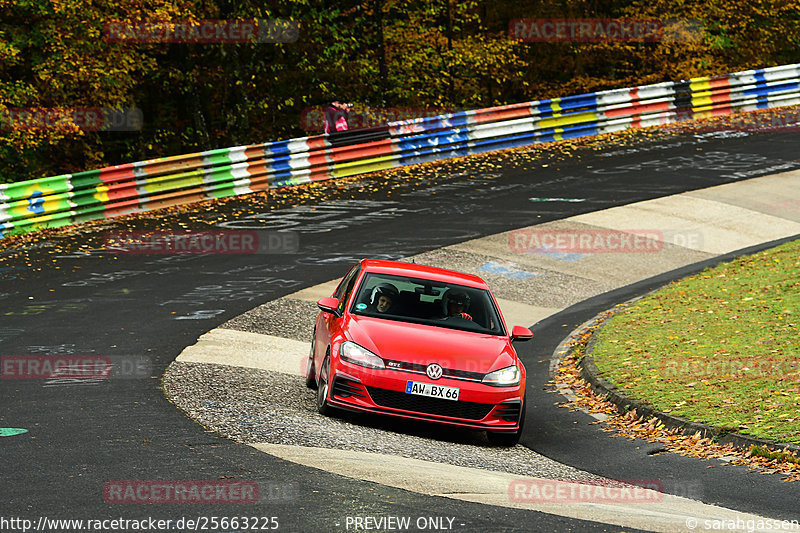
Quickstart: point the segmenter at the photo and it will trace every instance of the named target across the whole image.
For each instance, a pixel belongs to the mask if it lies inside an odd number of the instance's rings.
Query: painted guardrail
[[[95,170],[9,184],[0,184],[0,236],[171,206],[399,167],[413,164],[557,140],[612,132],[630,128],[669,124],[681,120],[731,114],[735,112],[800,104],[800,63],[731,74],[626,88],[395,122],[385,126],[229,148],[118,165]]]

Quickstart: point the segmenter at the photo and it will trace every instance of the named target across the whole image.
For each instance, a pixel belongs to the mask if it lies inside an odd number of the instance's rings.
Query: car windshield
[[[371,273],[367,273],[354,296],[350,312],[359,315],[373,316],[396,321],[410,322],[497,335],[506,335],[494,301],[488,290],[419,278]]]

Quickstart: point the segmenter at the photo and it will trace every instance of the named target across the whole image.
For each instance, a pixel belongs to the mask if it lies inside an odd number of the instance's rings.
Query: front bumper
[[[375,413],[411,419],[445,424],[479,430],[504,431],[512,432],[518,430],[524,389],[524,381],[514,387],[500,388],[454,380],[438,380],[436,384],[461,388],[460,398],[456,401],[409,394],[405,392],[406,381],[420,381],[420,375],[394,371],[379,372],[367,371],[368,379],[358,375],[358,370],[352,372],[340,370],[332,377],[329,404],[347,410]]]

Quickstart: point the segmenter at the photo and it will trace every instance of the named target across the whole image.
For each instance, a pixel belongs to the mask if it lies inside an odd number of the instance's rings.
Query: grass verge
[[[734,260],[672,284],[636,302],[613,317],[599,332],[592,354],[596,365],[606,379],[614,383],[629,397],[652,406],[658,410],[728,430],[785,443],[800,443],[800,241],[794,241],[772,249]]]

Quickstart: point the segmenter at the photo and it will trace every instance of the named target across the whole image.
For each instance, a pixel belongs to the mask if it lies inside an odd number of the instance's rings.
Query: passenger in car
[[[371,306],[373,311],[380,313],[385,313],[389,312],[393,309],[399,293],[395,286],[386,282],[381,284],[377,285],[373,291]]]

